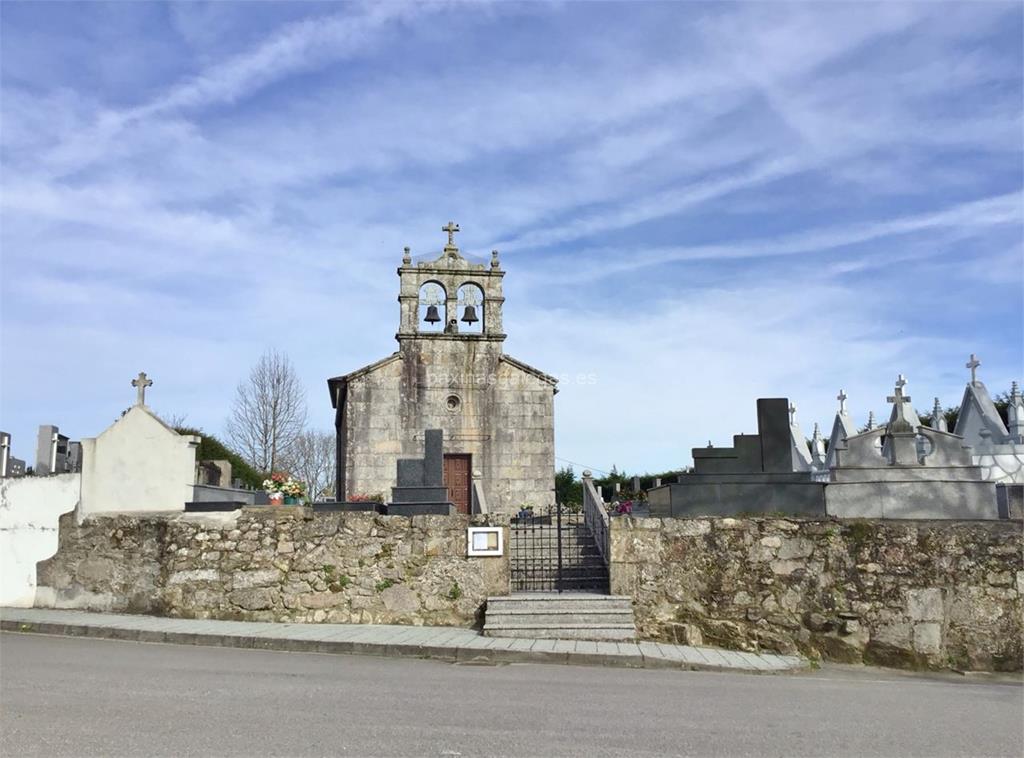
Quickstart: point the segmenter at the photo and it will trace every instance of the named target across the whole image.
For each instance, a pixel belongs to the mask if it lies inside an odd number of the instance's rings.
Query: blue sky
[[[198,3],[2,3],[2,357],[0,427],[13,433],[15,453],[32,461],[37,424],[54,422],[74,438],[96,435],[134,400],[130,379],[141,369],[151,374],[150,405],[215,434],[222,431],[236,386],[266,347],[287,351],[306,385],[312,425],[327,430],[333,421],[325,380],[392,353],[398,321],[396,268],[405,244],[419,257],[440,252],[446,220],[459,221],[462,251],[483,258],[497,246],[505,268],[507,353],[565,379],[556,400],[557,456],[601,469],[660,470],[688,464],[692,447],[754,430],[756,397],[790,396],[806,435],[817,420],[828,434],[840,386],[857,421],[883,414],[897,373],[905,373],[917,408],[959,403],[971,351],[982,356],[980,376],[995,393],[1022,377],[1022,9],[1018,3],[705,4],[693,3],[432,4]]]

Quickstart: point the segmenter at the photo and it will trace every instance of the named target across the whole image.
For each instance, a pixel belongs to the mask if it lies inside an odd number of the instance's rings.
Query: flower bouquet
[[[282,473],[273,473],[271,476],[263,481],[262,486],[269,496],[271,506],[278,506],[282,504],[285,496],[284,486],[288,479],[286,475]]]

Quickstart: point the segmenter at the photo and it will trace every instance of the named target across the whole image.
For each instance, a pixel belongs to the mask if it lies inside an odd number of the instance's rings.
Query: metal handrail
[[[582,480],[583,490],[584,522],[591,533],[606,565],[610,562],[610,518],[605,508],[603,499],[597,491],[593,483],[593,479],[590,471],[584,471]]]

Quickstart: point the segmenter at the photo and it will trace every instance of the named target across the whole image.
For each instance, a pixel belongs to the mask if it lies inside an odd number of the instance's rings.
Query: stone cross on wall
[[[454,233],[459,232],[460,228],[458,224],[450,220],[447,225],[442,227],[442,231],[447,232],[448,236],[448,241],[447,248],[455,248],[454,237]]]
[[[137,405],[145,405],[145,391],[147,387],[152,386],[153,382],[147,376],[145,372],[140,372],[137,378],[132,380],[131,385],[137,388]]]
[[[894,404],[901,404],[911,402],[911,396],[903,396],[903,387],[906,386],[907,382],[904,376],[901,373],[896,380],[894,395],[887,397],[887,402]]]
[[[846,411],[845,403],[848,397],[848,396],[843,389],[840,389],[837,399],[839,402],[839,413],[845,413]]]
[[[971,370],[971,383],[972,385],[976,383],[976,370],[982,364],[972,352],[969,361],[964,365]]]

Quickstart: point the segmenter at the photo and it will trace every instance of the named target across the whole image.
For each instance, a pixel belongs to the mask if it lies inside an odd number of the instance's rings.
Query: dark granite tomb
[[[451,515],[457,512],[454,504],[450,501],[448,490],[444,484],[443,431],[439,429],[425,431],[425,444],[424,459],[398,459],[397,464],[397,486],[392,488],[392,500],[387,507],[387,514],[392,515]]]
[[[735,435],[731,448],[693,448],[694,473],[679,476],[676,483],[666,484],[648,491],[651,517],[712,517],[765,514],[782,514],[810,517],[823,516],[825,512],[824,484],[813,481],[808,472],[796,470],[794,462],[789,400],[785,398],[757,399],[758,435]]]

